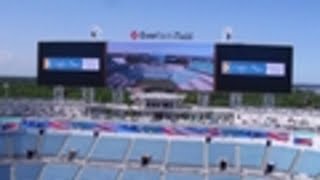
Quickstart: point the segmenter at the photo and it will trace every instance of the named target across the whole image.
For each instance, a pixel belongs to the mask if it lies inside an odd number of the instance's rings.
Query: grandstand
[[[25,180],[34,179],[51,180],[62,179],[99,180],[106,179],[143,180],[147,179],[155,180],[160,179],[167,180],[238,180],[243,179],[247,180],[270,179],[317,179],[320,172],[320,163],[319,140],[317,136],[310,139],[314,144],[306,144],[307,138],[298,143],[293,132],[262,129],[220,127],[182,126],[170,126],[162,124],[148,124],[121,122],[112,123],[108,121],[95,122],[91,121],[86,121],[43,119],[30,118],[6,122],[1,124],[0,151],[0,165],[1,179],[5,180],[10,179]]]

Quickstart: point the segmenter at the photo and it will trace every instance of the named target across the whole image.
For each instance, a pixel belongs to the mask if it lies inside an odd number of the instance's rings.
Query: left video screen
[[[105,42],[38,42],[38,83],[42,85],[54,85],[94,87],[101,86],[105,86],[105,66],[106,52],[107,46]]]
[[[214,48],[213,44],[176,42],[108,42],[108,51],[106,67],[107,71],[106,83],[108,87],[115,88],[129,88],[138,90],[159,89],[171,91],[186,91],[209,92],[214,90],[214,71],[213,52]]]

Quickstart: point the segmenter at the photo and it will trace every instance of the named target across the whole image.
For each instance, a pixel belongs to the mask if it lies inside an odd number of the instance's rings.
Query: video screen
[[[104,42],[40,42],[38,45],[38,83],[46,85],[55,85],[78,86],[87,86],[91,87],[100,86],[104,86],[104,82],[105,70],[104,65],[105,61],[106,45]]]
[[[290,92],[292,84],[292,70],[293,48],[289,46],[261,45],[230,44],[229,44],[216,44],[216,89],[221,91],[248,92]]]
[[[106,83],[108,87],[115,88],[127,88],[148,90],[149,89],[159,89],[171,91],[213,91],[214,83],[214,71],[213,52],[214,48],[213,44],[195,43],[187,43],[139,42],[109,42],[108,47],[106,68],[107,76]]]

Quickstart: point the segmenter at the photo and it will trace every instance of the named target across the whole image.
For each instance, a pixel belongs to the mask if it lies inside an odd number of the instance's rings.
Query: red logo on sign
[[[136,31],[132,31],[130,35],[132,37],[130,38],[134,40],[138,39],[139,35],[140,34]]]

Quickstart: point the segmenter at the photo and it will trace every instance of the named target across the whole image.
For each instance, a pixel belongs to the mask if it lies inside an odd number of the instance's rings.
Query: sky
[[[157,31],[172,31],[193,32],[195,41],[217,42],[221,40],[222,31],[227,26],[233,29],[233,41],[251,43],[292,44],[294,48],[294,83],[320,83],[320,21],[319,0],[310,0],[306,1],[290,0],[208,0],[115,0],[0,0],[0,76],[36,76],[37,56],[37,42],[48,40],[86,40],[90,38],[89,33],[91,28],[96,25],[102,29],[101,37],[103,40],[124,41],[131,40],[129,35],[132,30]]]

